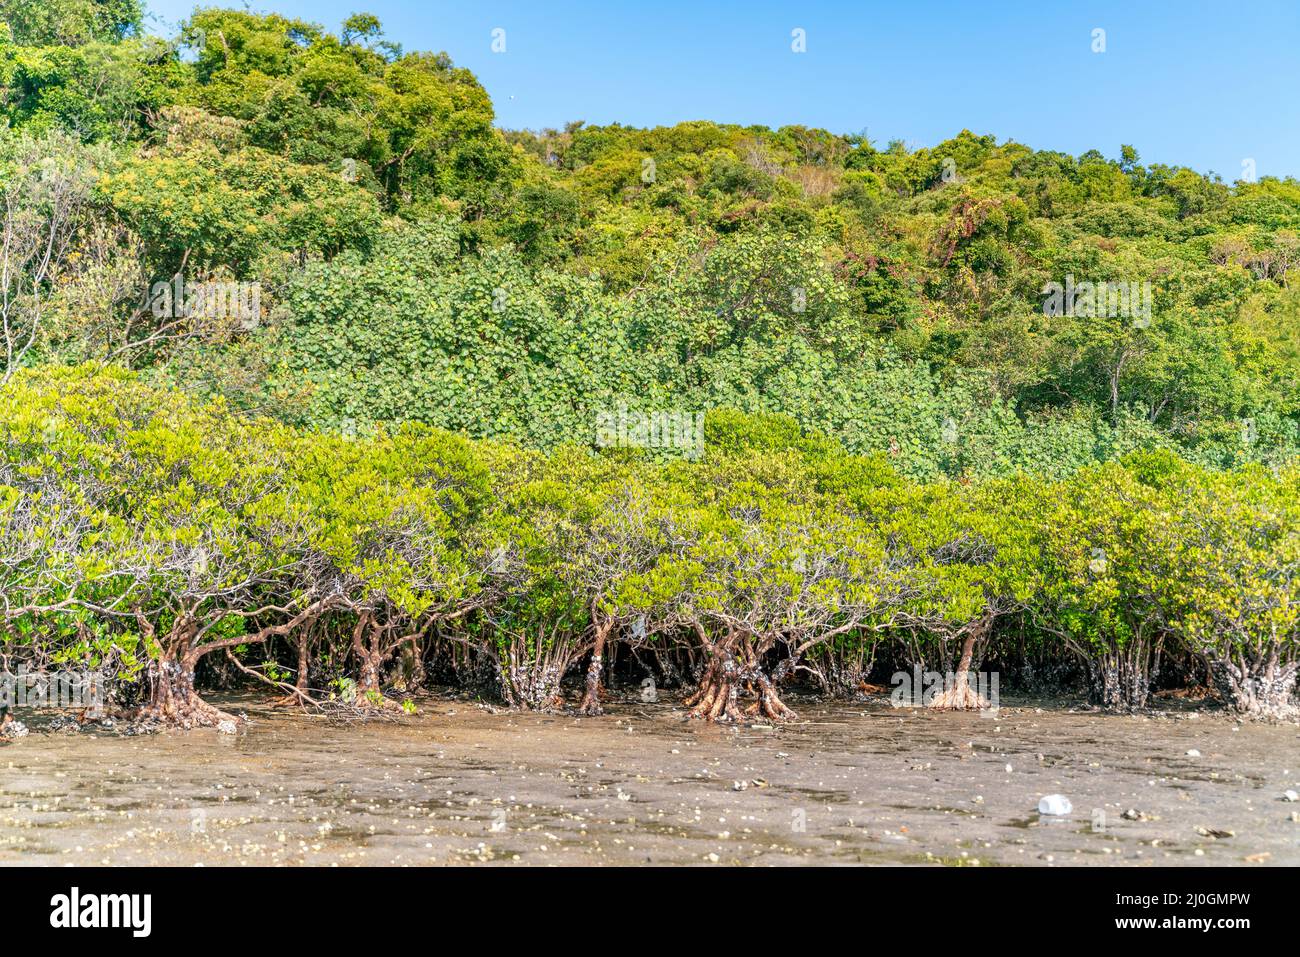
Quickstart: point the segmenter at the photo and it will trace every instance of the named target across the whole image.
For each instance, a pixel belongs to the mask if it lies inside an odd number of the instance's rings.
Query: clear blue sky
[[[461,0],[252,0],[251,9],[305,18],[335,31],[351,12],[373,12],[383,21],[387,38],[410,50],[444,50],[479,77],[494,100],[499,124],[506,128],[560,126],[568,120],[650,126],[696,119],[775,126],[794,123],[867,134],[879,145],[896,138],[917,146],[933,145],[964,128],[1076,155],[1092,147],[1115,157],[1122,142],[1136,145],[1144,161],[1186,165],[1236,180],[1247,157],[1255,160],[1258,175],[1300,175],[1300,0],[1071,2],[1010,2],[723,0],[547,0]],[[194,8],[194,0],[145,0],[156,20],[152,32],[165,33]],[[791,30],[806,30],[807,53],[791,52]],[[492,30],[505,29],[506,52],[492,52]],[[1106,52],[1092,52],[1095,28],[1105,29]]]

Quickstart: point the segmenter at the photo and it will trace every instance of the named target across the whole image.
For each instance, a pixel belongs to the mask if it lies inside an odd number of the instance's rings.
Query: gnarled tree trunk
[[[867,693],[869,676],[874,662],[874,647],[864,642],[829,642],[815,648],[809,655],[809,669],[813,671],[826,694],[838,698],[861,698]],[[789,661],[792,668],[795,663],[792,658],[782,662],[783,668]],[[773,680],[779,683],[779,675],[774,673]]]
[[[712,641],[701,626],[696,626],[696,632],[709,655],[708,662],[697,689],[685,702],[691,716],[709,721],[742,721],[749,717],[762,717],[772,721],[780,721],[795,717],[795,713],[782,702],[770,677],[764,672],[747,635],[733,631],[717,642]],[[757,699],[742,709],[738,697],[743,690],[753,694]]]
[[[563,707],[564,701],[561,689],[561,680],[580,652],[563,631],[557,629],[548,637],[544,630],[539,629],[536,640],[531,642],[527,636],[514,631],[507,635],[504,647],[499,648],[497,664],[502,697],[509,707],[533,710],[554,710]]]
[[[162,641],[162,653],[149,665],[148,676],[150,687],[149,701],[141,710],[139,716],[147,720],[156,720],[166,725],[188,729],[196,727],[215,727],[224,722],[236,722],[233,716],[204,701],[195,691],[194,679],[197,663],[203,652],[194,645],[198,629],[192,620],[182,618],[177,621],[172,630]]]
[[[323,599],[310,604],[284,622],[263,628],[253,633],[206,642],[203,635],[219,619],[212,619],[202,628],[194,618],[184,614],[178,615],[170,632],[159,642],[161,652],[150,664],[147,672],[150,688],[149,700],[139,711],[139,718],[156,720],[167,725],[188,729],[196,727],[216,727],[225,722],[237,723],[239,719],[206,702],[197,694],[194,684],[197,663],[204,655],[242,645],[262,644],[273,636],[288,634],[317,617],[330,606],[330,599]],[[147,647],[151,644],[155,633],[153,626],[143,615],[136,615]],[[285,614],[285,609],[274,609]]]
[[[970,686],[970,673],[977,644],[987,639],[992,630],[994,615],[988,614],[967,626],[960,656],[952,685],[946,688],[932,699],[930,707],[937,710],[981,710],[991,707],[991,703]]]
[[[317,640],[312,628],[303,629],[296,642],[297,664],[297,671],[294,684],[291,690],[274,701],[273,706],[278,708],[285,707],[314,705],[318,704],[310,694],[310,681],[311,653]]]
[[[380,622],[372,611],[361,612],[353,632],[351,647],[358,661],[358,674],[355,707],[365,710],[384,710],[401,708],[397,703],[382,693],[382,676],[384,667],[399,647],[416,637],[408,635],[395,640],[390,637],[397,628],[397,624]]]
[[[1114,640],[1098,651],[1094,649],[1084,657],[1092,701],[1108,711],[1131,712],[1145,708],[1149,700],[1153,677],[1159,665],[1161,643],[1158,639],[1153,643],[1141,634],[1122,644]]]
[[[599,715],[602,710],[600,703],[601,678],[604,666],[603,661],[607,638],[613,628],[613,621],[598,621],[595,626],[594,644],[586,675],[586,683],[584,696],[579,706],[579,712],[586,715]]]
[[[1238,713],[1254,718],[1292,719],[1300,713],[1294,701],[1300,662],[1283,662],[1276,646],[1256,652],[1236,648],[1231,654],[1211,658],[1212,672],[1216,683]]]

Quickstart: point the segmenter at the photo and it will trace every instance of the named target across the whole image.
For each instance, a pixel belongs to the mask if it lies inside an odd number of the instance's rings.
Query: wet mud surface
[[[956,866],[1218,864],[1268,866],[1300,864],[1300,808],[1283,794],[1300,787],[1300,726],[1241,723],[1222,713],[1186,711],[1142,716],[1102,715],[1057,702],[1011,701],[995,716],[891,708],[887,701],[824,703],[793,700],[799,719],[785,725],[712,726],[688,720],[675,701],[613,703],[601,717],[503,712],[460,700],[424,698],[418,716],[350,723],[269,709],[257,698],[213,698],[224,708],[246,711],[251,721],[235,736],[208,730],[128,737],[104,731],[44,732],[38,716],[28,737],[0,744],[0,865],[643,865],[931,864]],[[1074,811],[1062,819],[1038,815],[1039,797],[1058,793],[1070,798]]]

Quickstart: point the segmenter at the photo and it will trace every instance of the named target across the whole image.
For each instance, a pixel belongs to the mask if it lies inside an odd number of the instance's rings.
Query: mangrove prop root
[[[1293,703],[1300,664],[1295,662],[1281,663],[1275,654],[1252,662],[1240,654],[1233,658],[1213,661],[1212,671],[1216,684],[1235,711],[1243,716],[1256,719],[1293,720],[1300,716],[1300,709]]]
[[[930,705],[934,710],[980,710],[990,708],[990,702],[971,688],[969,683],[970,671],[976,645],[983,638],[987,636],[992,624],[992,617],[986,617],[969,630],[965,638],[954,685],[934,697]]]
[[[732,661],[721,665],[713,665],[706,670],[699,687],[685,702],[690,717],[709,721],[742,722],[748,716],[765,718],[776,723],[795,717],[795,713],[782,702],[771,679],[756,667],[738,669]],[[739,703],[741,688],[748,688],[757,699],[742,710]]]
[[[796,717],[795,712],[784,704],[777,693],[774,682],[760,671],[755,671],[755,678],[758,688],[760,712],[772,721],[787,720]]]
[[[601,713],[600,697],[601,691],[601,678],[604,666],[604,655],[607,638],[613,627],[613,621],[604,621],[597,625],[591,657],[586,676],[586,684],[584,696],[579,706],[579,713],[587,715],[597,715]]]
[[[578,709],[579,714],[594,716],[602,713],[602,708],[600,702],[600,681],[603,668],[602,655],[598,652],[593,654],[587,672],[585,693]]]
[[[151,691],[149,701],[137,712],[137,718],[146,721],[156,721],[163,725],[185,729],[200,727],[216,727],[224,722],[238,723],[239,719],[204,701],[194,690],[194,659],[189,658],[182,660],[166,657],[156,663],[151,670]]]
[[[358,689],[355,699],[348,705],[360,714],[368,714],[403,711],[402,705],[393,699],[386,696],[377,690],[366,691]]]
[[[929,707],[936,710],[984,710],[991,706],[989,701],[973,689],[964,675],[959,677],[953,686],[936,695],[931,702]]]

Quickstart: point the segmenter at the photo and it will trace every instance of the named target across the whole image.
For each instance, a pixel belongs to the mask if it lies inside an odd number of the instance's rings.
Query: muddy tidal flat
[[[208,730],[128,737],[100,730],[45,733],[37,716],[27,737],[0,744],[0,865],[792,865],[1085,865],[1226,864],[1248,866],[1300,865],[1300,805],[1285,796],[1300,787],[1300,726],[1241,723],[1222,713],[1178,711],[1141,716],[1109,716],[1059,702],[1011,701],[995,716],[893,709],[886,700],[833,704],[793,701],[799,718],[787,724],[708,725],[687,719],[676,703],[613,702],[602,717],[504,712],[464,700],[424,698],[417,716],[352,723],[269,709],[256,698],[215,698],[226,709],[246,712],[250,721],[235,736]],[[1065,794],[1074,808],[1065,818],[1038,815],[1040,797]]]

